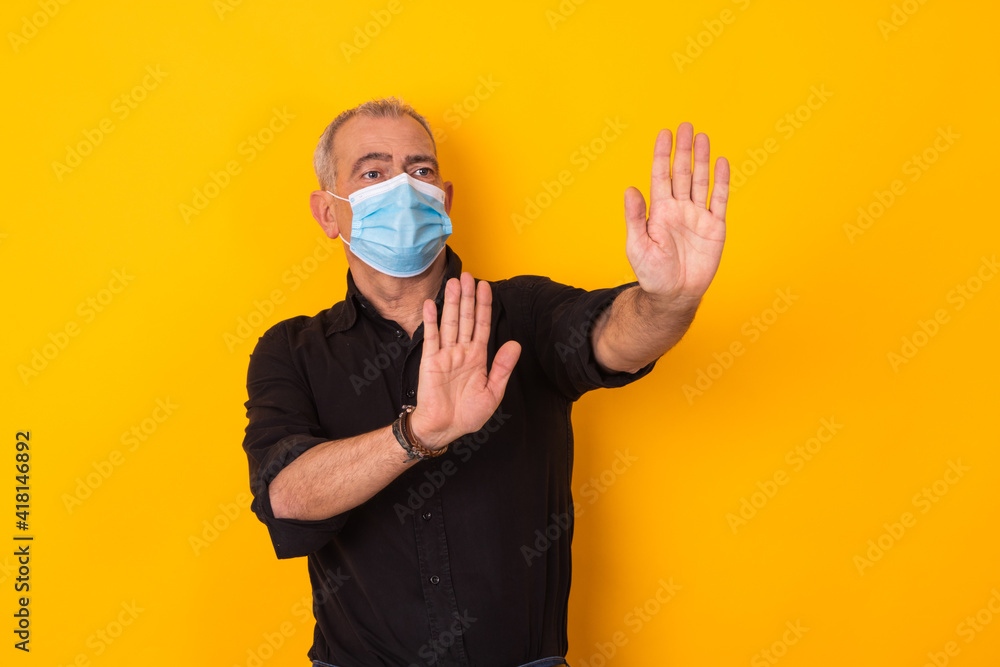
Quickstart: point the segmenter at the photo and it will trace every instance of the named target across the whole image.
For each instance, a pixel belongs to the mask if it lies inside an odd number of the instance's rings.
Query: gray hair
[[[326,128],[320,138],[314,153],[314,167],[320,186],[324,189],[333,188],[336,180],[336,165],[333,153],[333,142],[335,133],[348,119],[358,116],[373,118],[399,118],[406,114],[418,121],[426,130],[431,139],[436,155],[436,145],[431,128],[426,119],[418,113],[408,104],[396,97],[373,99],[341,113]]]

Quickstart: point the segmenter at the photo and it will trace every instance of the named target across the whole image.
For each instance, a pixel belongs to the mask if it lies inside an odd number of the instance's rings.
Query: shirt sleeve
[[[561,284],[541,276],[525,276],[527,293],[521,301],[525,316],[532,332],[532,339],[539,362],[549,378],[569,400],[575,401],[586,392],[598,388],[612,388],[624,386],[648,374],[655,365],[656,359],[634,373],[603,371],[597,362],[594,353],[591,334],[597,318],[614,300],[620,293],[639,284],[634,282],[616,287],[589,291]]]
[[[350,511],[322,520],[275,519],[269,496],[269,485],[281,471],[307,450],[330,439],[322,434],[314,402],[306,382],[295,366],[290,349],[286,325],[282,323],[272,328],[260,338],[250,359],[247,380],[248,400],[246,404],[248,422],[243,447],[248,457],[251,489],[254,498],[250,507],[268,529],[277,558],[289,558],[308,555],[325,545],[346,523]]]

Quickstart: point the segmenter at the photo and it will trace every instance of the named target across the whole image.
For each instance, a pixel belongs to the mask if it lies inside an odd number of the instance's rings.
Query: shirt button
[[[416,393],[414,389],[409,389],[406,393],[407,397],[412,398],[414,397]]]
[[[398,338],[402,337],[403,333],[401,330],[397,329],[395,332],[396,337]]]
[[[430,512],[425,512],[422,514],[422,518],[425,520],[430,520],[432,515]]]
[[[440,577],[436,575],[432,575],[429,580],[432,584],[437,585],[440,581]]]

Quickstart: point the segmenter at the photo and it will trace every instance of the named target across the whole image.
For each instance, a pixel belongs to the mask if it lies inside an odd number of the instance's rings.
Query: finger
[[[693,128],[692,123],[684,122],[678,127],[671,182],[672,186],[672,196],[679,201],[686,201],[691,199],[691,183],[692,179],[691,164]]]
[[[497,399],[502,399],[509,379],[521,352],[521,345],[515,341],[507,341],[496,353],[487,381],[487,388]]]
[[[424,326],[423,353],[423,358],[425,359],[439,350],[439,333],[437,323],[437,309],[433,300],[428,299],[423,302],[423,322]]]
[[[490,284],[486,281],[479,281],[477,286],[475,316],[475,328],[472,341],[475,345],[480,345],[485,347],[488,343],[491,325],[492,290]]]
[[[700,208],[704,208],[707,203],[710,179],[710,144],[708,136],[702,132],[694,137],[694,162],[691,193],[693,202]]]
[[[657,201],[672,198],[670,180],[670,160],[672,141],[672,135],[669,129],[662,129],[657,136],[655,143],[651,178],[650,201],[650,207],[655,208]]]
[[[641,192],[637,188],[629,186],[625,192],[624,203],[627,241],[633,238],[639,238],[646,233],[646,205]]]
[[[717,218],[724,221],[725,217],[729,193],[730,167],[727,159],[721,156],[716,160],[715,167],[715,181],[712,190],[711,202],[709,208],[710,212]]]
[[[461,293],[459,315],[459,320],[458,343],[467,343],[471,341],[475,324],[476,284],[474,279],[470,273],[464,272],[461,276]]]
[[[445,348],[454,345],[457,338],[458,328],[460,293],[460,284],[458,279],[452,278],[446,282],[445,294],[440,327],[440,347]]]

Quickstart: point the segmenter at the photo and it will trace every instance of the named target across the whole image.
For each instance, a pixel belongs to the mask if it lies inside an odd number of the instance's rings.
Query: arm
[[[661,130],[655,143],[648,219],[644,198],[637,188],[631,187],[625,191],[626,254],[640,285],[623,292],[597,320],[591,334],[596,361],[605,371],[634,372],[657,358],[678,342],[692,322],[702,297],[717,272],[725,238],[725,216],[729,186],[729,165],[724,157],[718,158],[715,168],[715,183],[708,209],[710,147],[707,135],[694,136],[691,123],[682,123],[677,132],[677,146],[671,176],[670,161],[672,138],[669,130]],[[692,174],[692,147],[695,167]]]
[[[320,520],[342,513],[365,502],[419,459],[410,460],[392,433],[390,425],[372,432],[341,440],[324,442],[309,449],[282,470],[269,485],[269,495],[274,516],[279,519]]]
[[[659,357],[680,341],[693,320],[700,301],[686,302],[661,302],[637,286],[621,293],[610,306],[598,317],[592,332],[595,358],[599,366],[606,372],[623,372],[634,373]]]
[[[426,300],[423,306],[424,336],[418,383],[417,408],[411,415],[412,432],[422,444],[431,449],[441,449],[459,437],[482,427],[499,405],[520,351],[519,343],[510,340],[496,352],[490,374],[486,370],[492,296],[489,284],[481,281],[477,287],[471,274],[465,273],[461,280],[451,279],[446,286],[440,331],[434,301]],[[274,517],[307,520],[325,519],[358,506],[376,494],[416,461],[409,461],[388,425],[372,432],[349,438],[321,443],[304,452],[278,474],[268,487]]]

